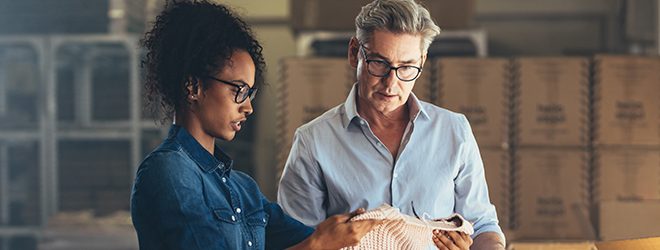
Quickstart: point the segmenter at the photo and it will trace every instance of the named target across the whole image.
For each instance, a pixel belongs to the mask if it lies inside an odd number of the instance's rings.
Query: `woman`
[[[356,244],[363,235],[382,222],[373,220],[349,222],[350,217],[363,211],[331,217],[319,225],[315,231],[284,214],[280,207],[263,196],[254,180],[245,174],[231,169],[232,159],[213,144],[215,139],[232,140],[253,110],[251,102],[257,92],[257,86],[262,83],[265,65],[260,46],[245,23],[224,6],[201,1],[170,4],[157,18],[152,30],[146,33],[143,45],[148,51],[143,65],[146,70],[146,85],[150,102],[157,105],[166,116],[174,121],[166,140],[140,164],[131,196],[131,213],[141,249],[329,249],[333,249]]]

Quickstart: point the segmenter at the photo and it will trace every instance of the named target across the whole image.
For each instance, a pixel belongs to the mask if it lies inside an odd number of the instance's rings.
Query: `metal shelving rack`
[[[153,144],[147,140],[160,141],[166,132],[164,128],[159,128],[150,118],[143,115],[139,65],[141,53],[137,46],[138,37],[127,35],[82,35],[56,36],[22,36],[0,37],[0,249],[9,249],[13,237],[26,236],[38,238],[49,217],[60,210],[60,182],[61,143],[65,141],[124,140],[129,146],[127,173],[112,177],[122,180],[112,185],[120,186],[130,193],[130,187],[138,164]],[[107,100],[118,103],[127,108],[127,116],[118,118],[111,115],[100,120],[94,112],[102,111],[113,112],[114,109],[95,108],[95,95],[105,94],[108,86],[127,86],[126,96],[117,96],[117,92]],[[24,224],[12,222],[16,209],[11,209],[13,196],[19,196],[27,203],[34,202],[38,211],[38,218]],[[105,82],[106,89],[94,92],[94,83],[103,77],[93,77],[99,70],[98,62],[109,64],[113,68],[122,67],[127,70],[127,77],[119,82],[114,78]],[[35,159],[36,166],[29,164],[11,165],[13,156],[9,150],[15,145],[36,145]],[[58,111],[62,110],[66,94],[62,89],[66,84],[62,81],[61,68],[67,68],[74,76],[68,86],[72,88],[73,112],[67,117],[58,117]],[[34,83],[10,82],[8,66],[18,61],[32,66],[31,78]],[[18,188],[14,172],[30,170],[36,173],[37,194],[17,194],[14,190],[20,190],[35,183],[24,184]],[[13,103],[17,98],[12,97],[12,92],[33,90],[34,113],[24,111],[21,103]],[[63,58],[66,50],[77,52],[80,58]],[[129,198],[125,197],[125,202],[127,207]],[[111,58],[120,58],[118,63]],[[79,163],[93,165],[94,162]],[[127,65],[111,65],[115,63]]]
[[[52,156],[49,151],[44,149],[44,145],[51,145],[53,138],[49,133],[52,126],[47,112],[43,112],[41,106],[46,108],[49,101],[41,97],[46,102],[38,103],[39,96],[48,98],[47,91],[50,87],[48,83],[44,81],[44,72],[48,65],[46,60],[38,55],[46,55],[47,47],[46,41],[37,37],[23,36],[0,39],[0,116],[2,121],[0,125],[0,226],[0,236],[5,239],[0,242],[0,249],[9,249],[11,238],[29,235],[37,235],[39,226],[44,224],[48,213],[48,198],[50,191],[47,184],[49,173],[48,163]],[[32,152],[38,163],[34,165],[21,167],[35,172],[39,184],[37,197],[30,197],[38,206],[38,218],[32,218],[32,222],[25,225],[19,225],[12,218],[12,205],[15,194],[16,185],[11,174],[16,170],[11,168],[11,160],[10,148],[27,144],[37,144],[37,152]],[[31,114],[25,114],[12,105],[12,87],[17,88],[20,83],[9,83],[9,72],[8,68],[12,63],[21,62],[26,66],[30,66],[35,72],[32,76],[34,81],[30,83],[24,82],[23,86],[30,84],[34,87],[32,94],[36,97],[31,100],[38,112]]]

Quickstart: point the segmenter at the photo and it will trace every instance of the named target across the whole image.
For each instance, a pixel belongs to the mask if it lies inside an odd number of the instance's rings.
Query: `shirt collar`
[[[197,164],[201,168],[206,172],[211,172],[217,168],[220,169],[223,174],[228,173],[231,169],[233,164],[233,160],[218,147],[214,145],[214,155],[212,155],[205,149],[199,143],[185,128],[177,125],[172,125],[169,131],[168,138],[175,140],[181,145],[184,150]]]
[[[411,112],[410,113],[410,117],[412,122],[414,123],[418,117],[422,116],[421,117],[427,120],[431,118],[430,117],[427,112],[424,108],[421,102],[416,96],[415,94],[411,92],[411,94],[407,101],[407,105],[409,106]]]
[[[353,119],[360,119],[362,118],[358,118],[356,98],[357,94],[357,83],[354,83],[344,104],[344,108],[343,125],[345,129],[349,127],[348,126]]]
[[[354,83],[348,96],[344,104],[344,108],[343,125],[346,130],[349,124],[355,119],[360,119],[357,110],[357,83],[358,82]],[[430,118],[423,106],[422,107],[421,102],[412,91],[406,103],[410,110],[410,120],[414,123],[418,117],[422,117],[428,120]]]

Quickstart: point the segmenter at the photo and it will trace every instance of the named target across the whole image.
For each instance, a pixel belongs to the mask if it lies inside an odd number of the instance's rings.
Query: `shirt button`
[[[398,176],[397,172],[396,174],[395,172],[393,175],[394,178],[397,178]]]
[[[232,221],[236,221],[236,217],[232,215],[231,218]]]
[[[248,246],[252,246],[253,243],[250,241],[247,242]]]
[[[241,213],[242,210],[239,208],[237,208],[235,209],[236,213]]]
[[[267,221],[264,217],[262,220],[265,224]]]
[[[222,177],[221,179],[223,183],[227,183],[225,182],[227,181],[225,177]]]
[[[363,125],[365,125],[365,121],[364,120],[360,120],[360,124]]]

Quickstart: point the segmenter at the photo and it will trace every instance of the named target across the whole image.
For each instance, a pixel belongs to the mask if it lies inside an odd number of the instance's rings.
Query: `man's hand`
[[[433,230],[433,241],[439,250],[468,250],[473,242],[470,236],[466,234],[461,232],[451,231],[447,231]]]
[[[357,245],[360,241],[361,238],[374,228],[382,224],[385,220],[375,220],[371,219],[355,221],[349,221],[352,217],[366,212],[362,207],[353,212],[348,214],[343,214],[332,216],[322,222],[316,227],[316,231],[304,241],[289,249],[337,249],[345,247]]]

